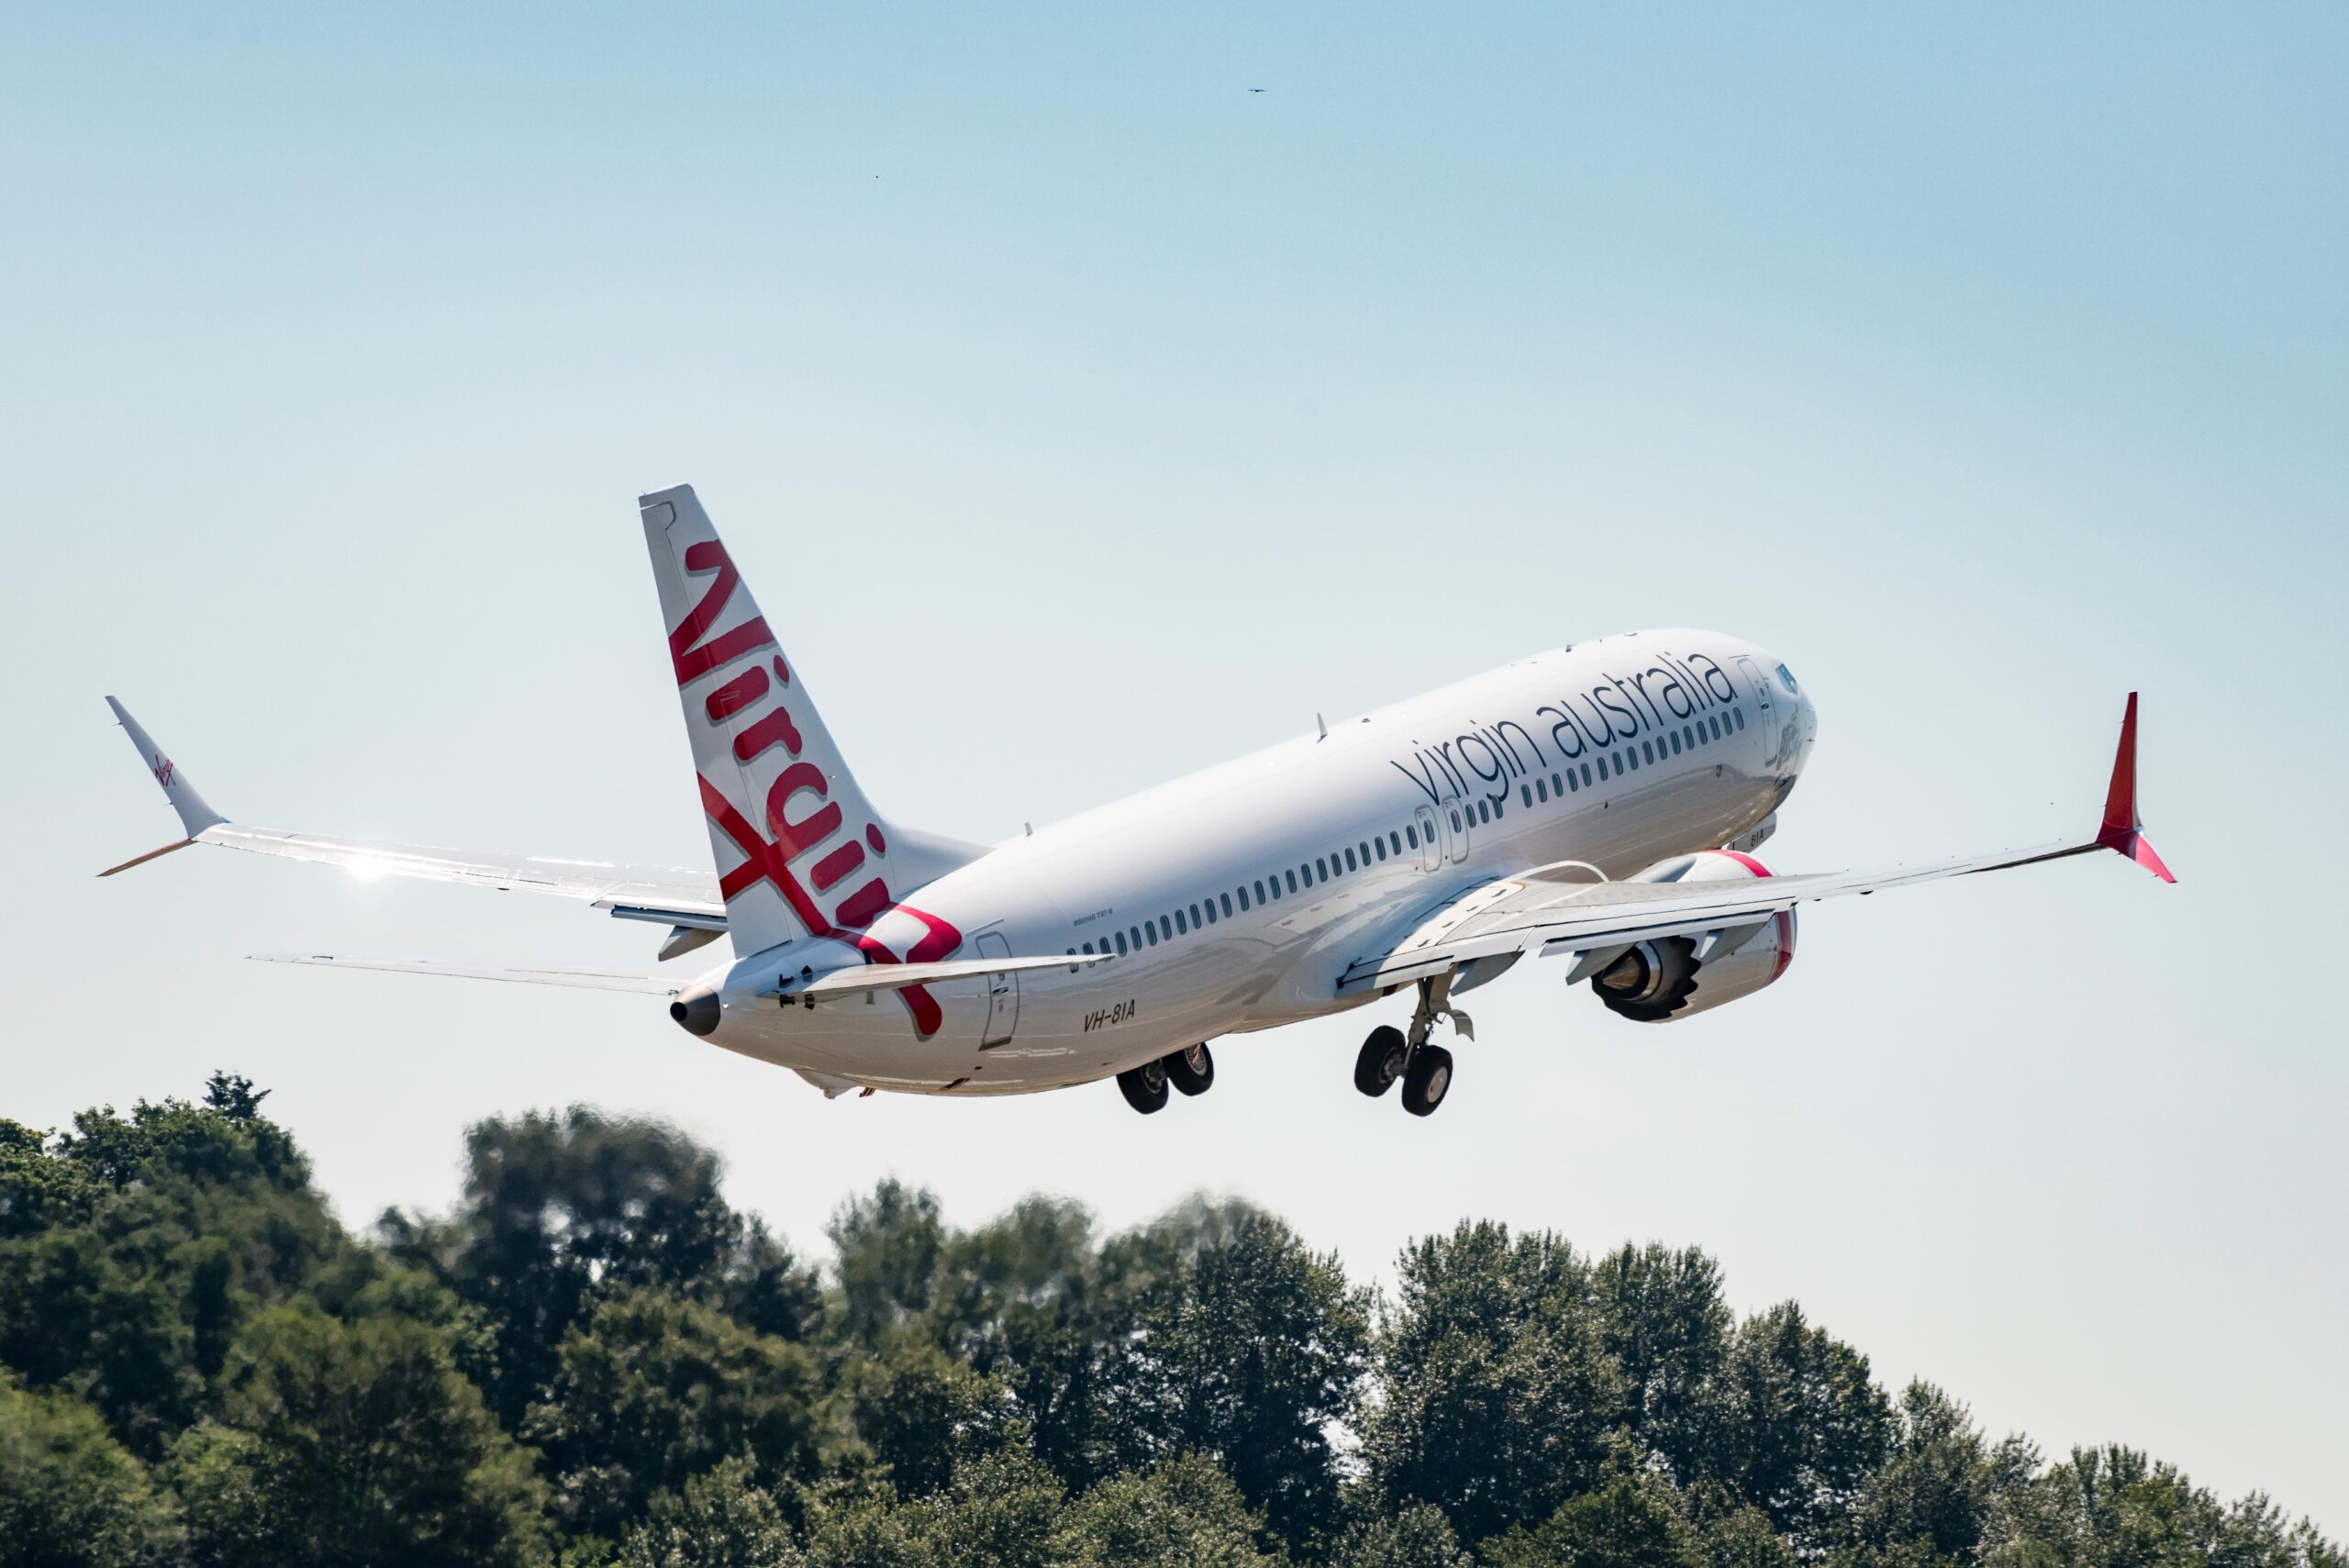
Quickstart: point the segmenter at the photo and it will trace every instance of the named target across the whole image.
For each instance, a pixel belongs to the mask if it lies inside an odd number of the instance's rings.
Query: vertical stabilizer
[[[640,496],[641,515],[660,595],[669,651],[684,709],[735,951],[744,955],[800,936],[826,936],[853,941],[907,892],[981,852],[969,846],[896,829],[878,814],[843,757],[690,485]]]

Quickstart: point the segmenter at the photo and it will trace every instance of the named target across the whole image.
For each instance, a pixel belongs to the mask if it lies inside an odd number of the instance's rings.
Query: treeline
[[[468,1134],[463,1196],[447,1216],[389,1212],[365,1240],[342,1230],[311,1184],[307,1162],[246,1080],[216,1074],[203,1099],[90,1111],[56,1135],[0,1120],[0,1564],[626,1564],[632,1568],[985,1568],[1329,1564],[1348,1568],[2349,1568],[2341,1550],[2256,1494],[2229,1504],[2126,1447],[2043,1456],[2021,1438],[1992,1439],[1937,1387],[1880,1388],[1863,1357],[1787,1304],[1739,1320],[1705,1254],[1649,1245],[1589,1256],[1555,1236],[1473,1222],[1410,1247],[1384,1301],[1270,1216],[1243,1205],[1195,1203],[1139,1229],[1102,1236],[1080,1205],[1040,1197],[974,1230],[948,1228],[930,1195],[887,1183],[838,1210],[832,1265],[818,1270],[721,1195],[718,1158],[669,1128],[581,1109],[483,1122]]]

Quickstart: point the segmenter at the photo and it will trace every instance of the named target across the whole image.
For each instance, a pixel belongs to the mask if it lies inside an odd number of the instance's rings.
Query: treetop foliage
[[[1586,1254],[1554,1234],[1472,1221],[1411,1244],[1384,1300],[1272,1216],[1244,1203],[1193,1200],[1151,1224],[1105,1234],[1081,1204],[1038,1196],[973,1229],[950,1225],[932,1194],[887,1181],[840,1206],[820,1268],[725,1199],[718,1157],[669,1126],[581,1107],[488,1119],[468,1132],[462,1195],[447,1214],[389,1211],[367,1237],[345,1232],[312,1185],[309,1163],[250,1080],[216,1073],[200,1098],[86,1111],[56,1134],[0,1120],[0,1568],[92,1563],[689,1568],[2349,1568],[2339,1547],[2257,1493],[2229,1504],[2139,1451],[2115,1445],[2046,1459],[2021,1437],[1993,1438],[1939,1387],[1881,1388],[1864,1356],[1787,1303],[1740,1318],[1707,1254],[1648,1243]]]

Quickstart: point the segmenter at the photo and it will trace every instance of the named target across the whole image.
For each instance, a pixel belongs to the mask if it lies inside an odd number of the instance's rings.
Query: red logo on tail
[[[711,723],[734,725],[731,751],[736,762],[746,765],[779,745],[791,759],[767,788],[764,834],[707,774],[698,777],[705,813],[745,859],[720,877],[721,895],[729,902],[763,881],[773,884],[810,935],[852,942],[870,962],[935,962],[957,950],[963,936],[951,923],[894,901],[878,869],[839,900],[829,917],[789,864],[841,835],[846,821],[820,767],[799,760],[804,740],[782,699],[792,676],[779,655],[718,684],[703,706]],[[741,581],[722,544],[713,539],[691,544],[683,556],[687,573],[716,575],[707,590],[669,636],[674,669],[680,688],[776,641],[763,617],[755,616],[726,632],[710,635]],[[811,873],[817,892],[825,893],[847,882],[864,864],[868,844],[874,857],[885,857],[885,839],[871,825],[820,856]],[[894,909],[918,919],[926,929],[902,958],[866,929]],[[942,1011],[923,986],[898,989],[921,1038],[930,1038],[942,1024]],[[796,821],[786,809],[804,792],[822,803]]]

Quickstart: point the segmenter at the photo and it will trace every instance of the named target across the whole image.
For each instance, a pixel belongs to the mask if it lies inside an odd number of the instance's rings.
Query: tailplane
[[[729,934],[740,955],[807,935],[854,939],[906,894],[985,852],[982,848],[893,826],[876,810],[845,760],[690,485],[640,496],[640,505],[725,903]]]

